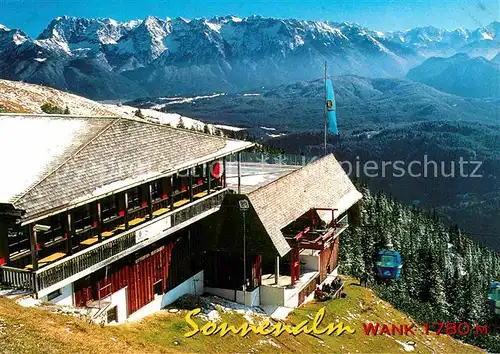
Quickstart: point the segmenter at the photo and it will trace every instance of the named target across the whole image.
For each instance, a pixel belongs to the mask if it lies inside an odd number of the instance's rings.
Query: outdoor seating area
[[[194,170],[201,174],[208,167],[204,164],[170,177],[166,177],[119,192],[78,207],[67,212],[52,216],[36,223],[46,226],[46,230],[37,232],[37,241],[36,250],[40,258],[38,267],[42,267],[54,261],[51,257],[55,254],[60,258],[73,254],[149,221],[204,198],[223,187],[223,181],[222,176],[200,177],[192,184]],[[29,246],[30,225],[25,225],[12,239],[19,239],[14,243],[19,245],[23,244],[25,248],[16,252],[16,262],[12,265],[28,269],[32,269]]]
[[[331,282],[325,281],[322,286],[317,286],[314,294],[314,298],[319,301],[324,301],[337,298],[343,297],[343,291],[345,283],[340,278],[336,277]]]
[[[66,254],[61,252],[57,252],[49,256],[43,258],[39,260],[38,265],[39,269],[40,268],[56,261],[65,257],[67,255]],[[32,264],[30,264],[25,267],[26,270],[29,270],[33,269],[33,268]]]

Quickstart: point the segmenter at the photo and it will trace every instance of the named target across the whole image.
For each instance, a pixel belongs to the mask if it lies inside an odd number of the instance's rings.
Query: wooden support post
[[[31,224],[30,226],[29,224],[30,240],[30,247],[32,263],[32,268],[34,271],[38,270],[38,265],[37,244],[37,235],[34,227],[35,225],[36,224]]]
[[[73,242],[72,244],[74,232],[74,228],[72,224],[72,216],[71,212],[66,212],[66,219],[64,223],[65,229],[65,233],[67,237],[66,244],[66,253],[70,256],[73,252]]]
[[[97,215],[97,229],[98,241],[101,242],[102,240],[102,221],[101,206],[101,202],[99,199],[96,203]]]
[[[295,282],[295,281],[299,280],[300,276],[300,250],[298,246],[294,246],[291,250],[290,257],[291,261],[290,263],[291,285],[293,286]]]
[[[279,267],[280,257],[278,256],[276,257],[275,266],[275,283],[278,287],[279,285],[279,274],[280,270]]]
[[[208,164],[207,162],[206,167],[206,172],[208,179],[208,193],[206,194],[210,194],[211,192],[211,179],[212,175],[209,162]]]
[[[174,202],[173,193],[174,189],[173,180],[173,176],[170,176],[169,178],[170,190],[171,192],[169,196],[169,202],[170,210],[173,210],[174,206],[173,207]]]
[[[224,155],[223,160],[223,167],[221,175],[222,183],[222,187],[225,188],[227,187],[226,178],[226,158]]]
[[[296,246],[295,251],[296,249],[296,280],[298,281],[300,278],[300,250],[299,246]]]
[[[148,184],[148,204],[149,216],[151,220],[153,217],[153,213],[152,196],[152,185],[150,181]]]
[[[9,242],[8,231],[9,227],[7,218],[5,217],[0,213],[0,265],[6,264],[7,266],[9,263],[10,255],[9,246]]]
[[[193,200],[193,168],[189,168],[188,173],[189,179],[188,177],[189,183],[189,199],[191,203]]]
[[[128,230],[129,230],[129,226],[128,221],[129,223],[128,205],[128,195],[126,191],[124,193],[124,201],[125,213],[124,217],[125,221],[125,229]]]

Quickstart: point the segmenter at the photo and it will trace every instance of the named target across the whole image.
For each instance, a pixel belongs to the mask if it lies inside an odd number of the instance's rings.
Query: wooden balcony
[[[222,189],[164,214],[121,233],[117,234],[72,255],[59,260],[36,271],[31,271],[0,267],[0,281],[14,287],[20,287],[34,291],[40,298],[73,282],[132,253],[217,211],[228,189]]]
[[[344,216],[335,222],[326,229],[313,229],[312,227],[308,227],[301,231],[296,230],[291,234],[285,234],[285,237],[291,245],[296,245],[300,248],[317,250],[321,250],[330,246],[331,242],[349,227],[348,215],[346,213]]]

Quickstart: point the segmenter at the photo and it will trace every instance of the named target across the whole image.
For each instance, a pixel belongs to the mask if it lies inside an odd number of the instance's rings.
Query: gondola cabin
[[[494,281],[489,285],[488,292],[488,304],[491,312],[492,312],[497,315],[500,315],[500,282],[496,281]]]
[[[383,279],[392,279],[399,280],[402,266],[402,260],[399,252],[395,251],[385,251],[383,250],[378,253],[376,262],[377,270],[379,277]]]

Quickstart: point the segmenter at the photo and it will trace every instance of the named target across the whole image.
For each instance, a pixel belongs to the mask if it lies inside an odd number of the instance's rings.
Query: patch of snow
[[[246,97],[251,96],[261,96],[261,94],[257,93],[245,93],[242,95]]]
[[[0,29],[7,31],[9,31],[11,30],[7,27],[1,24],[0,25]]]
[[[48,59],[46,58],[34,58],[35,61],[42,62],[44,62]]]
[[[264,309],[264,310],[272,319],[277,320],[285,320],[287,317],[294,309],[292,308],[281,306],[275,306],[265,305],[261,307]]]
[[[272,138],[277,138],[282,136],[286,136],[286,134],[282,133],[278,134],[265,134],[268,136]]]
[[[233,131],[242,131],[247,129],[245,128],[243,128],[231,126],[225,125],[217,124],[213,126],[215,127],[215,128],[224,130]]]
[[[206,316],[201,316],[204,317],[205,317],[207,321],[218,322],[221,320],[221,317],[218,311],[214,309],[215,310],[211,310]]]
[[[18,32],[14,34],[13,38],[14,42],[16,45],[20,45],[27,41],[28,39],[27,37]]]
[[[193,128],[199,131],[203,131],[204,129],[205,123],[201,121],[188,117],[182,116],[176,113],[167,113],[158,111],[154,109],[141,109],[140,110],[144,117],[152,119],[156,122],[169,125],[173,127],[177,127],[181,119],[183,124],[185,128],[189,129]],[[135,112],[139,109],[131,106],[123,105],[119,106],[108,104],[105,106],[113,110],[117,111],[121,116],[135,117]],[[215,130],[212,124],[207,124],[210,133],[215,133]]]
[[[274,342],[272,339],[268,339],[268,343],[275,347],[280,348],[281,348],[281,346]]]
[[[483,39],[488,40],[493,40],[493,38],[490,34],[486,32],[482,32],[481,34]]]
[[[404,350],[407,352],[411,352],[415,350],[415,343],[413,342],[402,342],[398,340],[394,340],[399,344],[402,345]]]
[[[165,104],[166,105],[194,102],[194,101],[202,99],[209,99],[217,97],[227,95],[224,93],[217,93],[217,94],[201,96],[189,97],[177,97],[176,99],[172,100]]]
[[[40,306],[41,302],[41,300],[39,299],[35,299],[31,297],[25,297],[27,298],[23,298],[20,300],[18,302],[19,305],[25,307],[33,307]]]
[[[275,131],[276,129],[276,128],[261,126],[260,127],[261,129],[269,131]]]
[[[221,27],[221,25],[220,24],[212,23],[207,21],[206,24],[209,28],[216,32],[219,32]]]
[[[31,292],[25,290],[10,288],[4,288],[0,289],[0,297],[3,297],[11,299],[18,299],[22,297],[29,296],[31,296]]]

